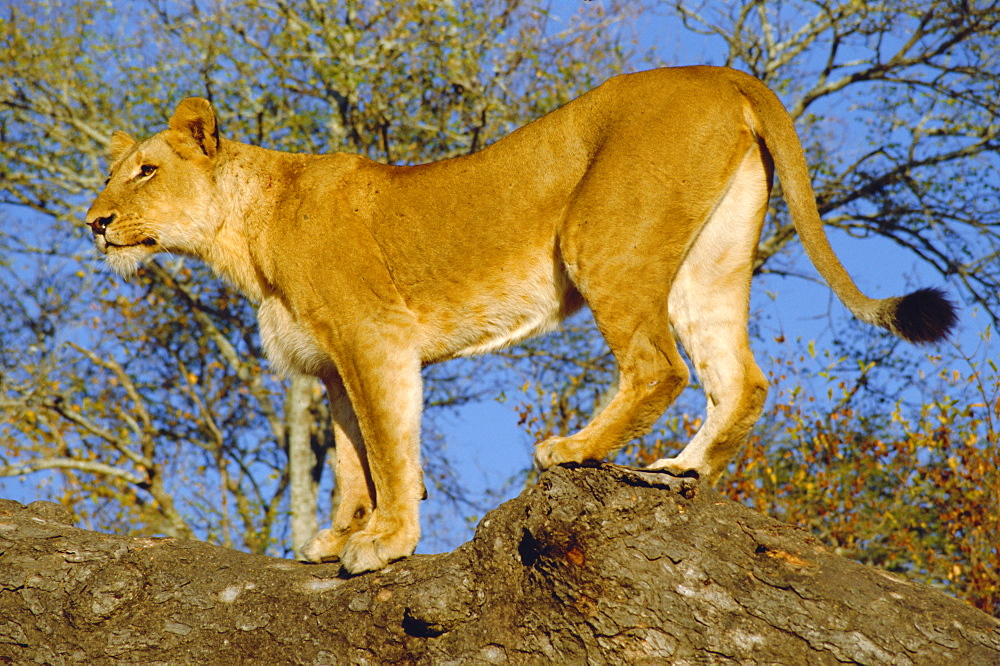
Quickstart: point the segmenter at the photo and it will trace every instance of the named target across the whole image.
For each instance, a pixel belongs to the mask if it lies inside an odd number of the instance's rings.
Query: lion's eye
[[[143,164],[140,168],[140,177],[148,177],[152,175],[156,172],[157,168],[156,166],[148,164]]]

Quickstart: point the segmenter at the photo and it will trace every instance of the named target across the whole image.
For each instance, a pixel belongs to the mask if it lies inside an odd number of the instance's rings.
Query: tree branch
[[[519,663],[605,663],[729,661],[747,663],[993,663],[1000,659],[1000,621],[932,588],[835,556],[804,532],[762,516],[686,479],[604,465],[599,468],[558,468],[545,472],[536,484],[485,517],[472,541],[449,554],[410,557],[376,573],[341,579],[338,565],[312,565],[252,556],[201,543],[174,539],[125,538],[71,528],[57,505],[0,501],[0,661],[116,660],[146,663],[160,661],[226,662]]]

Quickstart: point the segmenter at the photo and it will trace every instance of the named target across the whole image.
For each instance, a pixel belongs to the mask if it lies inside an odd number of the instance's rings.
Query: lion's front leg
[[[363,527],[347,534],[338,556],[347,572],[356,573],[380,569],[392,561],[411,555],[415,550],[420,534],[418,509],[424,493],[419,454],[420,419],[422,404],[422,392],[419,357],[404,347],[388,345],[386,338],[357,345],[351,358],[342,371],[342,378],[354,409],[367,458],[367,469],[374,494],[374,506]],[[342,507],[338,508],[347,525],[357,526],[349,506],[342,501]]]
[[[316,562],[339,560],[350,536],[366,527],[370,519],[374,506],[374,489],[369,472],[366,451],[356,416],[340,377],[336,376],[325,380],[331,411],[335,442],[335,487],[331,527],[320,531],[301,551],[306,560]]]

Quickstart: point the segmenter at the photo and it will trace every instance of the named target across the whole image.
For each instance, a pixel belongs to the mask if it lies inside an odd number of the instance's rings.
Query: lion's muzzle
[[[98,217],[87,221],[87,225],[91,228],[92,232],[95,236],[100,235],[104,235],[108,226],[113,223],[117,216],[114,212],[109,215]]]

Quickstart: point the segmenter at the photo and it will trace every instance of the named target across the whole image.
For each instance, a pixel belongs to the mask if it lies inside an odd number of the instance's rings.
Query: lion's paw
[[[662,458],[646,466],[646,469],[660,471],[664,471],[674,476],[681,477],[693,477],[699,479],[706,479],[712,482],[719,476],[712,469],[697,465],[693,465],[686,462],[679,457],[673,458]]]
[[[350,536],[340,555],[341,564],[347,572],[355,574],[382,569],[391,562],[412,555],[419,539],[419,533],[413,536],[401,532],[371,530],[365,529]]]
[[[551,437],[536,445],[534,455],[535,464],[538,469],[543,470],[559,464],[571,462],[582,463],[583,459],[571,439],[562,437]]]
[[[301,549],[301,556],[307,561],[315,563],[329,562],[338,560],[349,535],[329,529],[322,529]]]

